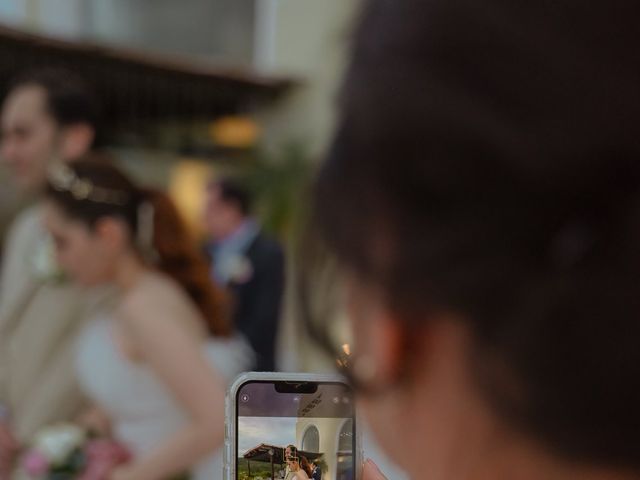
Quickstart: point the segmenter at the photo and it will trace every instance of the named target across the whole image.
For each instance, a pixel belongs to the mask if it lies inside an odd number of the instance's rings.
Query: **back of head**
[[[371,0],[365,8],[341,102],[342,110],[335,141],[317,184],[316,213],[329,244],[347,266],[381,287],[388,303],[408,326],[427,320],[432,310],[452,310],[464,317],[474,338],[473,377],[494,410],[514,427],[561,456],[591,462],[622,465],[640,469],[640,448],[636,439],[640,421],[640,352],[636,340],[640,335],[640,63],[638,52],[640,4],[629,2],[462,0]]]

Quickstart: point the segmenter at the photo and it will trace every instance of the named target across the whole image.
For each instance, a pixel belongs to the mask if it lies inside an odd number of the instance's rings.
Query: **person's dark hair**
[[[251,213],[252,203],[252,198],[248,188],[245,187],[239,180],[231,178],[222,178],[213,180],[209,186],[210,189],[215,189],[219,191],[221,199],[225,202],[234,206],[240,211],[243,216],[247,216]]]
[[[10,82],[9,92],[29,86],[39,86],[46,92],[48,111],[59,125],[64,126],[79,124],[87,124],[96,132],[98,128],[99,109],[97,100],[93,93],[84,80],[72,72],[59,68],[42,68],[28,71],[20,74]]]
[[[640,57],[638,53],[640,4],[629,2],[450,0],[372,0],[367,3],[355,40],[355,48],[342,94],[338,130],[316,185],[314,214],[326,242],[344,266],[381,289],[389,305],[411,330],[430,320],[430,312],[453,311],[466,321],[475,341],[470,365],[482,393],[499,416],[553,452],[575,460],[640,469],[640,347]]]
[[[131,233],[132,244],[142,256],[153,262],[153,266],[174,279],[188,294],[200,310],[211,334],[218,336],[227,336],[230,332],[224,295],[210,281],[208,264],[195,245],[173,201],[163,192],[152,189],[140,188],[110,162],[91,157],[61,167],[59,173],[51,173],[46,189],[46,195],[70,217],[83,222],[93,229],[98,221],[106,217],[115,217],[125,222]],[[144,233],[146,227],[150,232]]]

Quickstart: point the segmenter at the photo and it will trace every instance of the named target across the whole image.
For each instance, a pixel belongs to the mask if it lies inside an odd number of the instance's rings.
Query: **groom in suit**
[[[282,249],[278,243],[263,233],[257,223],[251,216],[251,199],[247,190],[239,183],[231,179],[221,179],[213,182],[208,186],[205,216],[206,229],[212,241],[207,247],[207,252],[213,261],[212,276],[216,283],[231,292],[234,302],[234,325],[249,341],[257,357],[256,371],[276,371],[275,353],[277,334],[280,321],[281,305],[284,288],[284,255]]]
[[[316,461],[312,461],[311,463],[312,473],[311,480],[322,480],[322,472],[318,465],[317,466]]]
[[[51,423],[73,419],[81,411],[83,400],[76,383],[73,364],[74,339],[78,330],[91,311],[90,299],[71,284],[61,281],[56,267],[50,242],[40,223],[40,204],[36,201],[35,205],[20,213],[11,226],[2,259],[0,294],[0,480],[8,478],[19,450],[38,430]],[[78,159],[90,151],[95,135],[96,111],[94,101],[82,81],[69,72],[56,70],[38,70],[25,75],[14,81],[3,103],[0,118],[1,131],[0,158],[13,174],[14,180],[22,191],[37,199],[45,185],[47,170],[53,161]]]

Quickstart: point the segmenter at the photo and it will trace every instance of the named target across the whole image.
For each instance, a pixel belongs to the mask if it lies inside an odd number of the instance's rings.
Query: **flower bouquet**
[[[92,436],[76,425],[70,424],[61,424],[45,428],[37,434],[32,445],[23,456],[21,463],[21,470],[30,478],[40,480],[105,480],[112,470],[130,460],[130,454],[123,446],[109,439]]]

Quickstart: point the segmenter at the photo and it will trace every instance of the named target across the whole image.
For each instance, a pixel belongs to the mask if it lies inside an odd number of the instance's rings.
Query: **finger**
[[[382,473],[376,464],[370,459],[365,462],[363,476],[363,480],[388,480]]]

